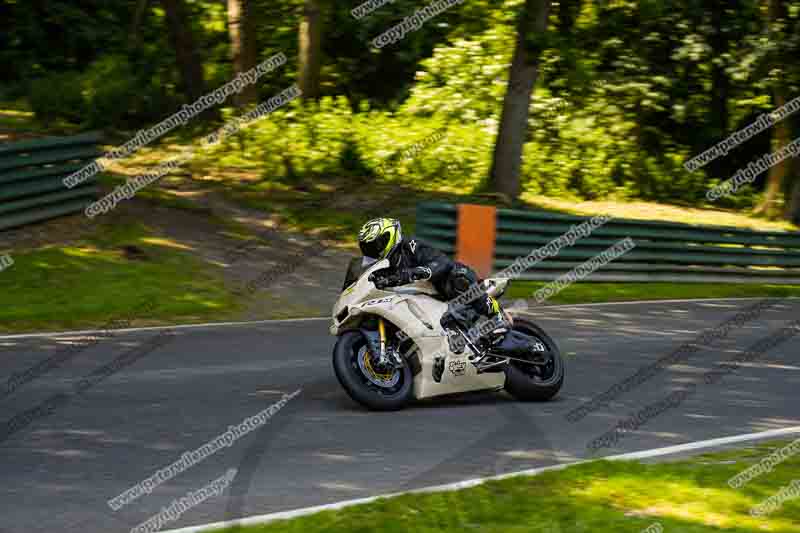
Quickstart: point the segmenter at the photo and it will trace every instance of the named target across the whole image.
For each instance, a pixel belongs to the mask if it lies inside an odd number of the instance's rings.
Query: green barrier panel
[[[771,256],[780,255],[795,256],[796,252],[793,252],[791,248],[782,248],[773,246],[756,248],[741,245],[718,246],[690,243],[678,243],[673,241],[663,242],[634,238],[638,249],[645,249],[649,251],[661,251],[673,253],[706,253],[737,254],[750,256],[755,255],[767,255]],[[544,246],[553,239],[533,236],[526,241],[522,239],[516,242],[525,243],[525,245],[503,245],[499,243],[496,246],[496,255],[526,255],[531,252],[530,246],[539,247]],[[596,239],[588,237],[575,243],[580,247],[609,247],[619,242],[622,239]]]
[[[0,160],[0,170],[6,170],[48,164],[69,162],[70,161],[88,161],[103,154],[102,150],[92,146],[50,150],[46,150],[6,157]]]
[[[659,228],[651,226],[629,225],[615,220],[595,229],[592,235],[597,237],[622,238],[628,236],[635,238],[647,238],[665,241],[673,240],[710,243],[731,244],[772,245],[784,247],[800,247],[800,236],[787,233],[766,232],[762,235],[751,232],[738,233],[724,232],[714,229],[706,231],[692,226],[685,226],[683,230],[672,227]],[[520,233],[524,235],[528,234],[532,231],[555,238],[567,232],[574,224],[541,220],[535,223],[520,224],[499,220],[498,225],[499,238],[511,238]]]
[[[762,267],[751,268],[747,267],[725,266],[726,267],[659,264],[647,264],[614,261],[603,266],[603,271],[617,271],[647,273],[679,273],[683,272],[704,273],[727,275],[750,275],[768,278],[773,277],[800,277],[800,269],[793,269]],[[548,260],[537,264],[536,269],[540,271],[558,271],[565,272],[580,266],[583,262],[552,261]],[[498,260],[495,265],[500,270],[513,264],[513,260]],[[620,258],[620,261],[624,261],[628,258]]]
[[[663,253],[651,253],[635,248],[624,255],[626,261],[632,262],[707,265],[767,266],[785,267],[790,266],[800,266],[800,255],[792,257],[780,256],[754,256],[742,257],[730,254],[705,254],[701,253],[695,254],[683,253],[679,254]],[[586,261],[597,256],[607,249],[603,247],[580,247],[577,246],[563,249],[551,259],[560,259],[569,258],[579,261]],[[512,259],[525,256],[521,254],[502,257],[498,259]]]
[[[555,279],[599,254],[626,237],[630,237],[637,245],[634,249],[601,268],[585,279],[592,281],[642,281],[800,283],[800,232],[764,232],[747,229],[640,220],[612,219],[572,245],[561,248],[557,254],[534,265],[522,275],[521,279],[548,281]],[[512,265],[516,259],[528,256],[591,217],[548,212],[498,209],[494,270],[498,272]],[[417,226],[419,238],[455,256],[457,226],[457,205],[426,202],[417,206]]]
[[[73,213],[82,212],[90,201],[86,199],[80,199],[74,201],[61,203],[56,205],[33,209],[29,209],[0,217],[0,230],[12,228],[46,220]]]
[[[795,242],[800,242],[800,233],[758,231],[742,228],[735,228],[720,226],[702,226],[683,223],[614,218],[611,222],[615,225],[629,227],[654,228],[660,230],[690,230],[695,229],[705,232],[716,232],[727,235],[734,235],[745,236],[750,235],[763,237],[768,236],[795,238]],[[593,217],[552,213],[541,211],[522,211],[503,209],[498,209],[498,219],[499,223],[516,219],[522,219],[528,221],[559,221],[571,224],[579,224],[591,219]]]
[[[57,191],[66,189],[60,177],[33,180],[5,186],[0,186],[0,201],[12,199],[21,198],[39,193]]]
[[[0,157],[27,152],[34,152],[48,149],[64,147],[72,147],[82,145],[89,145],[94,146],[100,144],[102,140],[102,134],[99,132],[90,132],[82,134],[62,137],[51,137],[17,142],[0,145]]]
[[[44,177],[55,176],[60,176],[62,179],[83,168],[85,164],[69,164],[67,165],[49,166],[41,168],[36,168],[29,170],[10,172],[0,174],[0,184],[20,182]]]
[[[35,196],[21,200],[10,202],[3,202],[0,206],[0,215],[32,207],[39,207],[51,204],[61,203],[64,200],[71,200],[81,197],[86,197],[85,205],[94,200],[99,192],[99,187],[91,185],[49,194]]]
[[[457,209],[455,205],[428,202],[424,202],[417,205],[416,236],[421,240],[440,249],[446,253],[455,254],[455,240],[457,220]]]
[[[101,140],[100,133],[93,132],[74,136],[44,138],[0,145],[0,231],[64,215],[83,211],[87,205],[96,199],[99,189],[94,184],[96,178],[92,177],[76,188],[70,189],[64,186],[63,179],[84,166],[103,153],[98,144]]]

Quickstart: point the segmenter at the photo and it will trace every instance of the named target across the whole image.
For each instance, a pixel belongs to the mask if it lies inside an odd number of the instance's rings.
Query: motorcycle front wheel
[[[411,369],[407,361],[402,369],[380,367],[377,363],[377,358],[369,349],[369,345],[363,333],[359,331],[347,331],[339,337],[333,351],[333,363],[334,371],[341,385],[353,400],[372,410],[389,411],[401,409],[411,401],[413,394],[413,377]]]
[[[543,363],[535,365],[511,360],[506,368],[505,390],[515,398],[522,401],[546,401],[552,399],[560,390],[564,381],[565,371],[563,359],[556,343],[544,330],[529,320],[515,316],[512,329],[541,342],[547,350]]]

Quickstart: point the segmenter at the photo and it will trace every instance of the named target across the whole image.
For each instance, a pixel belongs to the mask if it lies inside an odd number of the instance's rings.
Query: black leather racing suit
[[[388,286],[402,285],[419,280],[429,280],[439,293],[448,300],[452,300],[480,281],[476,273],[466,265],[452,260],[439,250],[423,243],[415,238],[404,239],[396,249],[389,255],[390,267],[381,271],[381,275],[389,274],[392,279]],[[470,302],[469,307],[480,315],[490,317],[499,312],[499,306],[496,301],[481,291],[481,295]],[[347,286],[354,281],[360,273],[350,272],[354,266],[352,262],[344,285]],[[452,310],[458,315],[464,310],[456,308]]]

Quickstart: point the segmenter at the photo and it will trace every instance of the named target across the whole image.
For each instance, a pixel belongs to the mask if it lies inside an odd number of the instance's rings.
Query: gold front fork
[[[386,348],[386,336],[385,325],[383,320],[380,316],[378,319],[378,326],[380,337],[380,347],[381,351],[380,355],[382,361],[385,356]]]

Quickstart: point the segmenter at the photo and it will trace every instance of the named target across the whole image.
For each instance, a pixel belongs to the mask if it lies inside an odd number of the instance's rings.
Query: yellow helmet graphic
[[[358,239],[360,248],[364,256],[379,260],[386,258],[400,243],[402,239],[401,230],[401,226],[399,220],[390,218],[377,218],[369,221],[363,225],[359,233]]]

